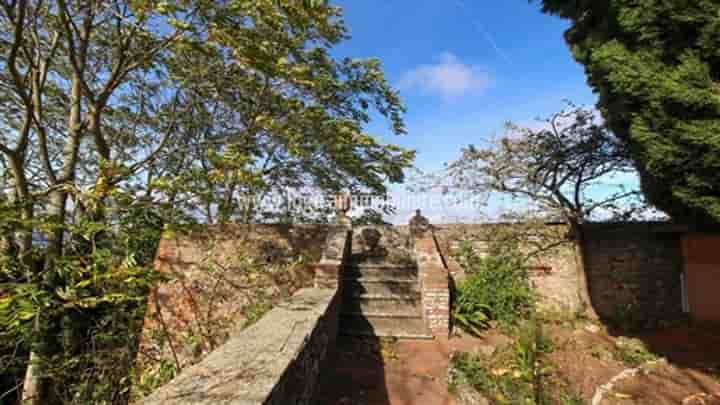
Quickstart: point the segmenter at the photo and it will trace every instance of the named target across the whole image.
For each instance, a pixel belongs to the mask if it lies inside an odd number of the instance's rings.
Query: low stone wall
[[[169,404],[213,404],[264,405],[311,404],[321,369],[335,350],[342,298],[337,280],[350,248],[349,228],[342,227],[328,227],[323,230],[327,236],[324,245],[319,242],[321,253],[319,263],[312,268],[316,270],[315,288],[302,289],[285,301],[278,304],[255,324],[232,335],[227,342],[212,352],[199,363],[183,370],[176,378],[141,401],[142,405]]]
[[[435,336],[448,336],[450,329],[450,283],[449,274],[439,250],[435,239],[431,232],[427,232],[424,236],[416,238],[414,242],[414,251],[417,262],[420,281],[423,316],[427,326]]]
[[[198,364],[186,369],[175,379],[140,402],[145,405],[166,404],[271,404],[311,404],[320,369],[334,347],[337,334],[340,297],[336,289],[313,289],[301,290],[289,300],[277,306],[255,324],[232,337]]]

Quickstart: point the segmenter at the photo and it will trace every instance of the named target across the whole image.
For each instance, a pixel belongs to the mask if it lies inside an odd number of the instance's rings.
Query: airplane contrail
[[[485,28],[478,20],[472,19],[471,22],[474,26],[485,38],[499,56],[508,64],[513,65],[512,61],[508,54],[502,50],[502,49],[490,34]],[[456,4],[461,11],[468,12],[467,8],[465,4],[462,0],[457,0]]]

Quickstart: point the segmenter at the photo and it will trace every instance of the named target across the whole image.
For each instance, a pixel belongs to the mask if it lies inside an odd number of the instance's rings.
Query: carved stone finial
[[[429,220],[421,214],[421,210],[417,209],[414,217],[410,219],[409,226],[410,234],[412,237],[416,237],[421,236],[427,232],[431,227]]]
[[[383,235],[376,229],[368,227],[362,230],[361,233],[362,240],[365,247],[366,253],[378,253],[380,246],[380,241]]]

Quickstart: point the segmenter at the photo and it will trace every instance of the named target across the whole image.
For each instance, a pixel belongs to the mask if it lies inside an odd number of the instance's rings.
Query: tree
[[[600,211],[604,211],[603,216],[624,216],[628,198],[636,196],[637,192],[622,184],[614,186],[607,184],[610,177],[632,172],[632,167],[625,155],[623,146],[604,125],[599,123],[593,110],[570,105],[570,109],[558,113],[543,121],[543,127],[539,129],[526,128],[510,123],[506,125],[508,133],[486,149],[471,145],[463,150],[461,158],[448,166],[453,186],[462,190],[473,190],[477,193],[497,192],[521,199],[526,203],[536,206],[547,218],[560,218],[574,226],[579,226]]]
[[[571,25],[564,35],[576,60],[583,64],[590,84],[599,95],[598,105],[609,126],[626,147],[640,175],[643,190],[650,202],[671,215],[674,219],[699,223],[720,223],[720,179],[716,174],[720,168],[720,106],[717,86],[720,79],[720,60],[717,53],[720,37],[720,4],[711,0],[681,1],[637,0],[542,0],[542,11],[570,20]]]
[[[276,192],[284,187],[314,187],[323,191],[356,190],[383,190],[385,182],[403,181],[403,169],[411,164],[413,153],[396,146],[380,144],[362,129],[374,109],[387,118],[394,133],[404,134],[403,107],[396,92],[387,84],[378,60],[334,59],[329,50],[347,36],[339,9],[317,0],[197,1],[117,1],[111,0],[51,1],[5,0],[0,2],[0,230],[3,252],[0,263],[0,342],[18,343],[1,351],[20,355],[10,384],[25,403],[53,403],[65,397],[81,403],[108,401],[124,392],[123,378],[102,374],[112,370],[112,360],[100,367],[101,356],[85,356],[83,350],[103,336],[97,351],[133,345],[133,338],[119,325],[137,327],[136,316],[155,276],[150,269],[154,248],[163,226],[194,217],[201,208],[213,220],[238,219],[241,196]],[[14,379],[25,371],[25,384]]]
[[[622,144],[597,118],[595,111],[570,104],[570,108],[546,119],[540,129],[525,128],[509,123],[507,127],[509,133],[487,148],[478,148],[472,145],[463,150],[461,158],[449,165],[448,170],[453,188],[470,191],[476,194],[499,193],[520,199],[523,204],[536,208],[540,220],[555,220],[559,218],[567,223],[576,242],[577,252],[582,264],[582,224],[602,211],[602,216],[626,217],[634,212],[637,207],[630,202],[638,193],[622,184],[612,185],[608,182],[612,177],[633,171]],[[579,276],[581,298],[588,310],[592,311],[584,270],[581,264]],[[522,218],[523,222],[539,218]]]

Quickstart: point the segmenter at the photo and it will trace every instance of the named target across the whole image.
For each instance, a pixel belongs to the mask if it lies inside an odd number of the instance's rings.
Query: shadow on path
[[[477,345],[477,340],[465,342],[460,340],[449,342],[445,339],[384,341],[374,338],[363,339],[359,338],[341,337],[338,343],[338,353],[334,362],[322,373],[317,395],[313,404],[322,405],[454,405],[455,401],[447,386],[447,371],[450,351],[463,344],[469,347]]]
[[[371,337],[363,338],[340,336],[337,342],[337,349],[334,357],[322,371],[319,380],[319,384],[313,404],[318,405],[353,405],[358,404],[391,405],[386,387],[385,367],[382,355],[382,346],[379,339]]]

